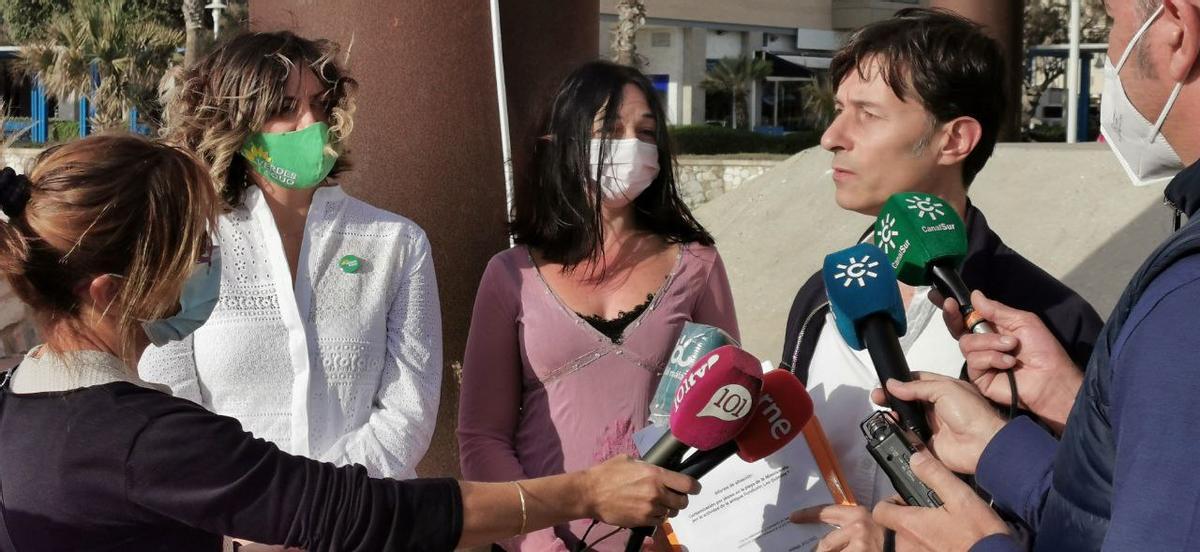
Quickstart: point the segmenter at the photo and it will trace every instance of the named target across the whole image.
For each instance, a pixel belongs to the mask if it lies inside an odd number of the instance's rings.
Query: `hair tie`
[[[10,167],[5,167],[0,173],[0,210],[11,220],[19,216],[23,211],[30,198],[31,193],[29,180],[24,174],[18,174]]]

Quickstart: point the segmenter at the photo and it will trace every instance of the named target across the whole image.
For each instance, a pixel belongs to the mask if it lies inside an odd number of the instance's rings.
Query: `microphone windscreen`
[[[915,286],[930,285],[929,268],[932,263],[937,262],[956,268],[960,266],[967,253],[967,237],[965,224],[954,209],[942,199],[928,194],[908,192],[891,195],[884,204],[875,222],[873,241],[888,257],[899,281]]]
[[[857,325],[868,317],[878,314],[885,314],[892,320],[897,335],[903,336],[907,328],[904,308],[894,271],[881,250],[874,245],[863,243],[825,256],[822,275],[837,328],[847,343],[856,350],[865,349]]]
[[[814,407],[810,396],[803,385],[794,374],[784,369],[775,369],[765,374],[759,400],[747,426],[735,439],[737,444],[739,457],[748,462],[755,462],[776,452],[784,447],[800,434],[813,415]]]
[[[738,345],[737,341],[724,331],[716,327],[692,322],[685,322],[655,392],[650,405],[649,424],[661,427],[668,427],[670,414],[673,408],[675,395],[682,378],[700,357],[724,345]]]
[[[735,346],[725,345],[700,358],[682,379],[676,393],[675,405],[670,417],[670,431],[680,442],[699,450],[711,449],[731,440],[744,429],[759,398],[762,384],[762,370],[759,360],[749,353]]]

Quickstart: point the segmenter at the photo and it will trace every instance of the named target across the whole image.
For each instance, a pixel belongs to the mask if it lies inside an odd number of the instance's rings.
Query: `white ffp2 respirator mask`
[[[1133,36],[1116,65],[1106,58],[1105,63],[1105,84],[1101,99],[1101,133],[1134,185],[1141,186],[1166,183],[1184,168],[1180,158],[1161,133],[1162,125],[1181,91],[1183,83],[1177,83],[1155,122],[1148,121],[1132,104],[1120,80],[1119,73],[1131,55],[1137,42],[1163,12],[1162,5]]]

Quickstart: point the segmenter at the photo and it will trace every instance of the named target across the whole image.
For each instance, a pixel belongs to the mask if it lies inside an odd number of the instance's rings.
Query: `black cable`
[[[575,552],[582,552],[587,549],[586,540],[592,529],[598,525],[599,520],[593,519],[591,523],[588,527],[578,543],[575,548]]]
[[[1017,384],[1013,372],[1010,370],[1006,372],[1008,380],[1012,399],[1009,408],[1009,420],[1013,419],[1017,416],[1019,395],[1018,394]]]
[[[588,545],[582,550],[586,550],[597,545],[607,539],[611,537],[622,530],[622,528],[617,528],[600,538],[590,545]]]
[[[1019,396],[1014,373],[1015,367],[1005,372],[1009,383],[1011,399],[1008,411],[1008,419],[1015,419],[1018,413]],[[968,329],[971,333],[982,334],[996,334],[997,332],[994,326],[986,320],[981,319]],[[960,303],[960,312],[964,316],[964,320],[970,320],[969,315],[974,312],[973,307],[968,306],[964,303]]]

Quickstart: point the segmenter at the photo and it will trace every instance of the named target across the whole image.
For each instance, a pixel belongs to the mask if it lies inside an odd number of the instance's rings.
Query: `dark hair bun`
[[[0,173],[0,209],[10,220],[20,215],[30,198],[30,181],[25,175],[18,174],[10,167],[5,167]]]

